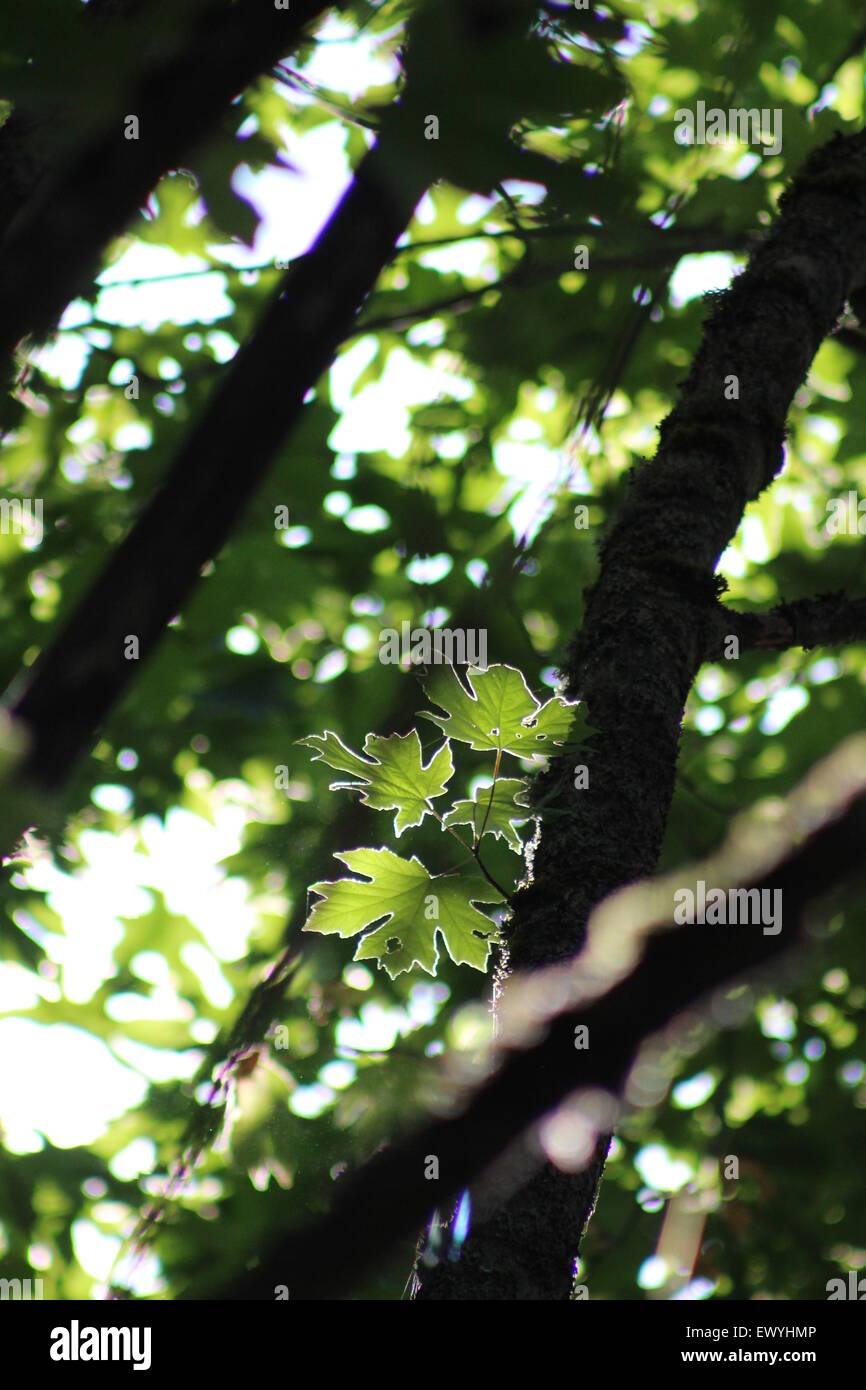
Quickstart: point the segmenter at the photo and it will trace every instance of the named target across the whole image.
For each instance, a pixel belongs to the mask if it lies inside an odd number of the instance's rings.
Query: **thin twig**
[[[484,834],[495,794],[496,783],[500,766],[502,749],[497,750],[492,782],[490,796],[481,829],[476,842],[479,845]]]
[[[463,849],[477,864],[483,875],[488,881],[502,896],[507,901],[511,894],[503,888],[489,872],[480,858],[477,848],[470,848],[457,833],[454,827],[445,825],[442,816],[431,807],[431,812],[440,823],[441,828],[451,833]]]

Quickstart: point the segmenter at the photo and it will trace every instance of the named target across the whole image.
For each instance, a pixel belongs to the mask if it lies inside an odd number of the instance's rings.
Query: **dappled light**
[[[119,1310],[228,1301],[584,1301],[589,1342],[664,1374],[704,1335],[739,1362],[759,1346],[740,1333],[772,1301],[771,1325],[822,1326],[822,1304],[866,1298],[863,1139],[866,1086],[863,836],[866,831],[866,544],[865,31],[848,0],[572,2],[568,0],[244,0],[8,0],[0,13],[0,984],[0,1298],[75,1305],[51,1362],[87,1357],[85,1302]],[[627,1300],[652,1320],[624,1340],[604,1310]],[[286,1337],[288,1309],[265,1332],[239,1319],[233,1345]],[[229,1337],[199,1336],[191,1311],[185,1343],[217,1356]],[[837,1333],[820,1344],[821,1374],[832,1376]],[[806,1360],[804,1331],[771,1345]]]

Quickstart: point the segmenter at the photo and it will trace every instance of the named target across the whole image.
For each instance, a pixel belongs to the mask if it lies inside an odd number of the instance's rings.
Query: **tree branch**
[[[665,246],[646,247],[628,255],[593,258],[593,268],[611,269],[674,264],[679,257],[710,251],[742,252],[754,243],[754,237],[748,233],[727,234],[709,227],[695,229],[678,241],[675,230],[658,234],[666,237]],[[420,253],[477,240],[498,240],[506,238],[522,241],[550,237],[561,237],[593,233],[598,230],[590,222],[490,232],[480,231],[400,244],[395,248],[394,257]],[[221,274],[230,279],[252,273],[276,272],[274,259],[246,265],[235,265],[218,261],[194,269],[147,276],[113,278],[100,288],[154,284]],[[636,231],[647,232],[654,241],[656,229],[652,223]]]
[[[425,188],[440,172],[436,142],[426,142],[416,110],[404,101],[387,113],[380,142],[362,159],[353,182],[310,253],[295,259],[257,329],[233,361],[221,386],[186,439],[168,477],[56,639],[31,671],[22,673],[5,698],[13,713],[29,727],[30,747],[20,768],[16,815],[27,818],[28,796],[58,787],[134,674],[195,584],[202,566],[220,550],[287,432],[299,417],[305,398],[350,332],[358,309],[389,259]],[[285,46],[285,30],[274,31],[273,9],[256,0],[256,15],[238,39],[238,52],[249,63],[260,60],[263,40]],[[241,12],[232,6],[196,56],[192,82],[217,40],[216,73],[226,75],[226,57],[220,46]],[[143,92],[154,119],[163,96],[148,78]],[[298,26],[318,8],[306,0],[291,11]],[[109,140],[101,155],[109,172],[118,152]],[[522,27],[525,0],[519,0],[508,22]],[[126,640],[137,638],[138,654],[130,660]],[[159,109],[157,129],[168,138],[164,113]],[[7,267],[0,264],[0,308]],[[255,442],[250,442],[249,419],[255,420]],[[106,175],[89,173],[102,188]]]
[[[708,644],[706,661],[722,660],[726,638],[732,634],[738,638],[741,651],[758,650],[784,650],[794,647],[809,649],[820,646],[831,646],[866,640],[866,599],[852,599],[842,590],[781,604],[765,612],[745,613],[720,606],[714,633]]]
[[[784,820],[769,822],[754,812],[739,819],[721,852],[708,861],[615,894],[591,917],[586,948],[575,960],[512,979],[500,1007],[502,1025],[494,1074],[489,1077],[490,1057],[478,1065],[481,1087],[455,1072],[442,1083],[437,1108],[445,1116],[386,1149],[339,1185],[328,1216],[274,1244],[255,1268],[218,1290],[221,1299],[272,1299],[275,1285],[288,1285],[292,1299],[336,1296],[355,1286],[366,1268],[402,1237],[425,1222],[434,1203],[440,1208],[483,1174],[520,1134],[553,1110],[565,1097],[600,1088],[620,1094],[643,1042],[665,1030],[655,1054],[664,1049],[668,1067],[673,1023],[684,1016],[693,1030],[698,1006],[716,1027],[732,1014],[721,993],[803,944],[822,901],[840,882],[862,876],[866,810],[866,738],[858,735],[818,766],[787,802]],[[672,925],[673,894],[697,879],[724,888],[746,884],[762,893],[782,892],[781,931],[766,931],[760,923]],[[439,1158],[439,1179],[434,1192],[424,1175],[428,1155]],[[588,1028],[589,1047],[575,1049],[575,1028]]]
[[[6,695],[13,713],[28,724],[32,743],[22,770],[24,779],[48,791],[61,784],[74,760],[88,747],[101,721],[137,672],[138,662],[124,656],[127,636],[138,637],[140,659],[146,658],[196,582],[202,566],[218,553],[265,473],[276,450],[301,413],[305,397],[329,363],[403,231],[426,184],[425,172],[403,170],[399,182],[388,171],[387,158],[377,146],[362,160],[353,182],[310,253],[292,265],[261,323],[228,368],[225,381],[187,437],[166,480],[47,651]],[[250,420],[255,422],[255,443],[250,441]]]
[[[122,109],[115,109],[107,123],[42,183],[13,219],[0,242],[0,363],[4,372],[15,345],[28,333],[39,339],[49,332],[68,302],[80,292],[97,267],[100,250],[127,225],[161,177],[212,131],[236,94],[296,45],[306,26],[329,7],[323,0],[295,0],[289,10],[277,10],[269,0],[233,5],[224,0],[214,0],[200,14],[187,43],[160,62],[150,64]],[[126,115],[138,117],[138,139],[125,138]]]
[[[524,257],[498,280],[460,291],[436,301],[392,314],[385,314],[359,319],[353,330],[358,335],[388,328],[401,329],[446,311],[460,313],[472,307],[488,293],[509,288],[527,288],[563,276],[563,265],[531,264]],[[662,268],[672,269],[683,256],[710,249],[721,250],[741,250],[746,244],[746,237],[730,237],[723,234],[716,238],[714,247],[701,240],[693,243],[672,241],[667,244],[648,245],[623,254],[592,254],[591,265],[593,271],[617,271],[633,269]],[[422,253],[428,247],[423,243],[416,243],[409,247],[397,248],[398,252],[411,249]],[[516,230],[504,234],[519,240],[525,239],[523,231]],[[480,237],[500,235],[481,233]],[[472,238],[454,238],[458,241]]]
[[[783,199],[774,228],[724,295],[718,297],[677,406],[661,427],[657,459],[634,469],[620,514],[602,545],[599,578],[586,597],[584,624],[563,662],[564,694],[585,699],[593,734],[575,757],[554,759],[532,788],[533,799],[550,803],[531,851],[529,883],[515,895],[506,937],[512,969],[565,960],[581,946],[589,911],[615,888],[654,871],[675,786],[679,738],[686,699],[705,654],[708,617],[716,603],[715,568],[748,503],[767,487],[783,463],[784,418],[823,338],[833,329],[852,286],[859,282],[866,238],[866,134],[836,138],[812,154]],[[577,1181],[549,1166],[490,1219],[475,1223],[458,1261],[420,1270],[422,1298],[567,1299],[571,1293],[573,1260],[594,1202],[602,1159]],[[572,768],[577,760],[588,769],[589,785],[576,792]]]

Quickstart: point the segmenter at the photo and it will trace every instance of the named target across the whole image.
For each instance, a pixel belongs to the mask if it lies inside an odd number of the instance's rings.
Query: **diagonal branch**
[[[354,325],[356,313],[390,258],[426,186],[441,173],[437,143],[425,141],[409,82],[401,102],[386,113],[381,141],[362,159],[353,182],[310,253],[295,259],[252,338],[244,345],[184,443],[168,477],[65,626],[31,672],[22,673],[5,698],[12,712],[29,727],[30,745],[20,771],[19,817],[27,817],[28,797],[58,787],[136,671],[138,660],[147,657],[195,584],[203,565],[218,553],[263,476],[284,437],[298,419],[305,399]],[[222,26],[216,26],[215,72],[227,73],[221,45],[241,13],[250,20],[248,33],[238,37],[238,52],[251,62],[256,40],[285,44],[285,29],[275,36],[273,14],[264,15],[265,0],[256,0],[255,16],[244,6],[229,7]],[[504,22],[522,32],[529,0],[516,0]],[[299,25],[317,9],[310,0],[300,0],[291,13]],[[165,134],[164,114],[156,111],[157,94],[149,78],[144,92]],[[117,153],[110,140],[102,152],[109,172]],[[209,32],[203,53],[196,54],[196,70],[215,42]],[[0,323],[6,269],[0,261]],[[464,99],[470,105],[478,93],[466,92]],[[251,443],[249,420],[256,422]]]
[[[293,264],[258,328],[233,361],[224,382],[185,441],[166,480],[48,650],[6,697],[14,713],[28,724],[32,744],[22,771],[25,778],[48,790],[61,784],[75,759],[86,749],[100,723],[136,673],[138,662],[125,656],[127,637],[138,637],[138,657],[145,659],[197,581],[202,565],[218,553],[265,473],[281,441],[300,416],[305,395],[315,385],[390,255],[427,183],[425,173],[403,170],[399,181],[389,174],[379,146],[364,157],[352,184],[311,251]],[[255,443],[250,445],[250,420],[255,421]]]
[[[498,1064],[491,1078],[488,1058],[477,1069],[486,1079],[479,1089],[455,1074],[442,1089],[437,1108],[445,1116],[388,1148],[340,1184],[329,1215],[274,1245],[255,1268],[219,1290],[220,1299],[273,1299],[275,1284],[287,1285],[293,1299],[336,1296],[356,1285],[365,1268],[428,1218],[434,1199],[440,1207],[483,1174],[520,1134],[534,1125],[569,1095],[598,1088],[620,1094],[643,1042],[665,1030],[664,1050],[676,1039],[670,1026],[684,1015],[693,1027],[698,1006],[717,1024],[732,1012],[721,991],[770,966],[807,940],[809,927],[825,898],[842,882],[862,877],[862,846],[866,828],[866,738],[858,736],[820,764],[787,802],[785,820],[769,822],[754,814],[740,818],[722,851],[710,860],[615,895],[590,919],[587,946],[577,959],[513,979],[504,994]],[[762,894],[781,894],[782,914],[778,931],[756,920],[715,925],[671,923],[675,892],[699,879],[726,889],[743,883]],[[433,1153],[440,1159],[435,1198],[425,1177],[426,1158]],[[590,1047],[575,1050],[575,1028],[586,1027]]]
[[[27,333],[42,338],[96,270],[100,251],[115,236],[120,234],[166,171],[181,164],[185,156],[213,130],[236,94],[296,45],[308,24],[329,8],[325,0],[295,0],[289,10],[277,9],[269,0],[233,5],[224,0],[214,0],[202,10],[185,46],[147,67],[123,109],[113,110],[110,119],[49,177],[43,180],[7,228],[0,244],[0,364],[4,370],[15,346]],[[138,117],[138,138],[126,139],[125,124],[128,114]]]
[[[390,328],[399,330],[447,311],[458,314],[471,308],[488,294],[510,289],[525,289],[562,277],[562,264],[532,265],[526,255],[497,280],[459,291],[435,301],[392,313],[358,320],[353,331],[359,334]],[[623,254],[592,254],[592,270],[613,272],[643,268],[673,268],[683,256],[694,253],[695,249],[742,250],[749,243],[745,236],[730,236],[720,233],[711,249],[705,239],[692,243],[674,240],[653,244],[655,237],[647,245]],[[505,234],[528,245],[531,234],[516,230]],[[398,253],[411,249],[423,252],[428,249],[427,243],[418,243],[410,247],[398,247]],[[475,238],[456,238],[457,242]]]

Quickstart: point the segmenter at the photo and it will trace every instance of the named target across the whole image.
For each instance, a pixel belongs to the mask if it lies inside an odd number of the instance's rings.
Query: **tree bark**
[[[782,466],[786,412],[823,338],[832,330],[852,287],[860,282],[866,253],[866,135],[835,138],[812,155],[783,199],[774,229],[727,292],[718,298],[676,407],[661,427],[657,458],[634,469],[623,508],[601,548],[601,572],[587,599],[584,625],[565,656],[565,695],[586,700],[590,725],[598,731],[574,760],[556,759],[534,785],[534,804],[544,803],[538,835],[528,855],[527,880],[515,896],[507,931],[508,971],[562,960],[580,948],[591,908],[615,888],[652,872],[660,851],[674,788],[680,730],[686,699],[720,617],[713,574],[720,555],[736,532],[746,504],[766,489]],[[486,1221],[475,1222],[459,1260],[418,1267],[421,1298],[569,1299],[573,1265],[604,1166],[600,1156],[589,1173],[575,1178],[548,1166]],[[573,763],[589,767],[589,787],[574,790]],[[731,377],[738,379],[738,399],[731,395]]]

